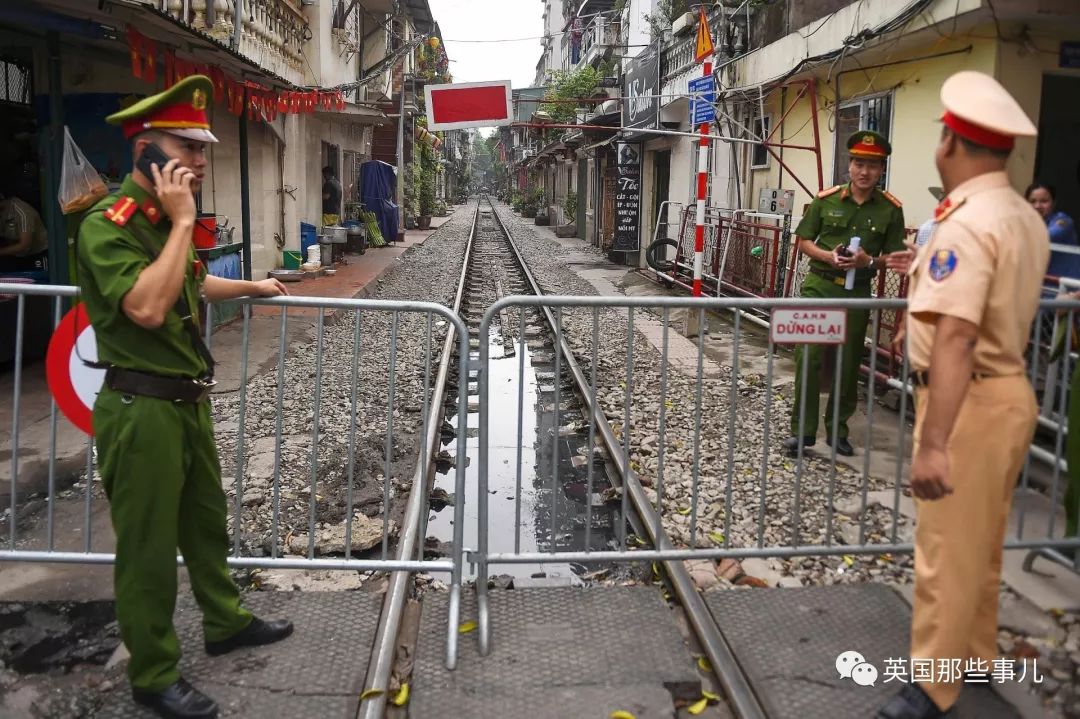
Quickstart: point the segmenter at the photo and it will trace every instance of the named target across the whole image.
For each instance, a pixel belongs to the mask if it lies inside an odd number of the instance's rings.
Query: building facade
[[[50,233],[49,280],[69,283],[69,244],[77,229],[77,218],[61,215],[56,201],[65,127],[110,188],[116,187],[131,165],[130,149],[118,129],[105,125],[104,117],[137,98],[161,91],[176,77],[197,72],[210,73],[219,89],[208,109],[219,143],[210,146],[210,169],[198,202],[200,211],[229,226],[213,259],[233,254],[241,273],[258,278],[283,263],[283,253],[301,250],[302,226],[322,224],[322,167],[330,166],[343,185],[345,217],[357,214],[361,165],[377,156],[377,128],[390,127],[396,139],[400,114],[385,111],[400,97],[404,78],[415,72],[416,48],[435,27],[426,0],[336,0],[313,3],[300,0],[250,0],[244,5],[246,16],[236,22],[236,0],[177,2],[163,0],[87,3],[76,0],[34,0],[0,7],[0,37],[6,78],[0,152],[18,171],[19,194],[40,212]],[[397,165],[399,153],[396,140],[388,160]],[[414,142],[410,126],[404,150]]]

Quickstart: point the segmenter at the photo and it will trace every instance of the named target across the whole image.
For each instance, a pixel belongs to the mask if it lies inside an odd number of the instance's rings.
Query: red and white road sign
[[[846,308],[802,308],[796,309],[786,308],[773,310],[771,314],[770,329],[771,341],[776,344],[843,344],[846,337]]]
[[[430,85],[425,86],[425,94],[428,130],[433,131],[508,125],[513,119],[511,80],[482,82]]]
[[[60,410],[74,425],[89,435],[93,435],[92,420],[92,410],[96,397],[104,382],[105,371],[84,365],[83,359],[94,362],[98,360],[95,334],[84,306],[79,304],[64,316],[51,337],[46,358],[46,371],[48,386]]]

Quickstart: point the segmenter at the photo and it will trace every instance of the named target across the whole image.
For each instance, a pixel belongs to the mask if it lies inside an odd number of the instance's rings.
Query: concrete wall
[[[906,3],[899,3],[894,0],[862,0],[850,3],[823,21],[818,20],[790,33],[782,38],[751,53],[737,63],[738,85],[752,85],[771,80],[805,59],[841,48],[844,40],[856,29],[874,27],[894,17]],[[908,33],[914,32],[981,8],[983,0],[934,0],[936,1],[908,25]]]
[[[624,51],[627,58],[631,58],[639,54],[650,41],[650,25],[646,22],[645,15],[655,13],[656,0],[627,0],[628,30],[624,31],[624,38],[628,46]],[[627,61],[624,60],[624,68]]]

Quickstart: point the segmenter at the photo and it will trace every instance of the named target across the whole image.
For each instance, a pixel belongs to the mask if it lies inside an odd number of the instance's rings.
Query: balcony
[[[618,21],[601,15],[596,15],[585,28],[582,38],[581,63],[597,67],[601,61],[610,55],[614,47],[619,43],[620,25]]]
[[[159,10],[176,20],[232,49],[263,69],[279,76],[296,85],[306,85],[302,50],[310,35],[307,19],[300,9],[300,0],[159,0]],[[243,2],[238,39],[236,35],[237,5]]]
[[[695,35],[691,34],[664,48],[661,55],[661,65],[660,69],[663,100],[662,105],[666,105],[676,101],[673,95],[686,95],[689,91],[688,83],[690,79],[701,76],[701,70],[694,58],[696,43]]]

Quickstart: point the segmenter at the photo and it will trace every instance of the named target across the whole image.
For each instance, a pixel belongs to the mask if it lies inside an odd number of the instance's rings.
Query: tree
[[[570,101],[591,98],[595,95],[601,76],[594,67],[586,66],[576,71],[557,70],[551,73],[551,86],[539,108],[549,115],[555,123],[562,124],[572,123],[577,117],[577,105]]]

